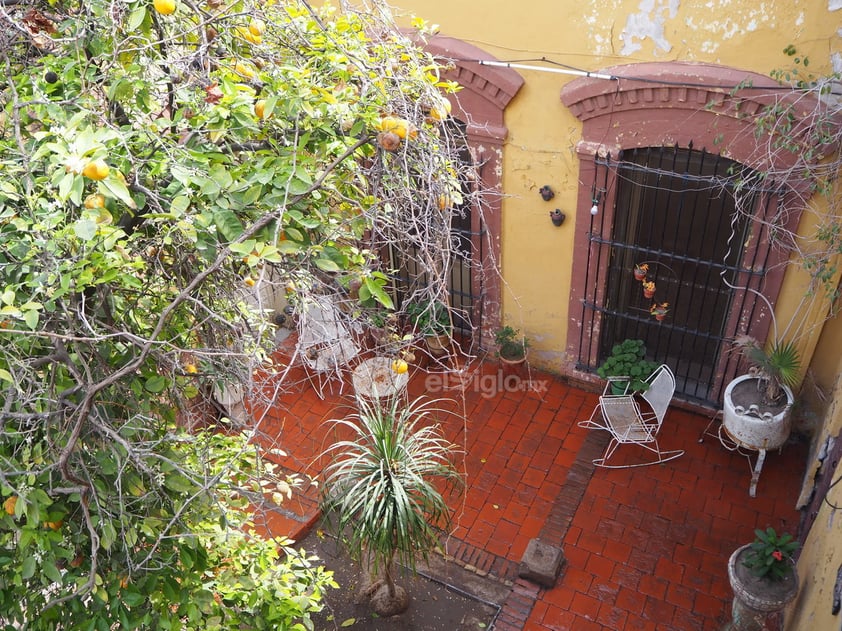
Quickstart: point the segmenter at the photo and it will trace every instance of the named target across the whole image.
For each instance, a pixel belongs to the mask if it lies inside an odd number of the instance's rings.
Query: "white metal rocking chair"
[[[684,454],[683,450],[664,451],[660,449],[657,437],[675,390],[675,377],[667,365],[660,365],[647,380],[649,388],[639,396],[647,403],[650,410],[644,410],[634,394],[612,395],[607,393],[607,387],[590,419],[580,422],[579,426],[595,429],[602,429],[611,433],[611,439],[602,457],[593,461],[593,465],[609,468],[628,468],[661,463],[677,458]],[[655,458],[645,462],[613,465],[609,461],[619,447],[624,444],[635,444],[654,454]]]
[[[303,310],[298,323],[299,337],[297,350],[307,368],[315,373],[316,383],[313,384],[320,398],[324,399],[324,388],[334,379],[338,382],[340,393],[342,388],[342,374],[349,364],[359,353],[359,349],[353,341],[349,330],[334,306],[325,298],[317,297]]]

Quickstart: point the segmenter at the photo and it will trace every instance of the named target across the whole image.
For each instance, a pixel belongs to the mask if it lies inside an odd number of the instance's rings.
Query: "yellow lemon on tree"
[[[265,31],[266,25],[262,20],[255,18],[250,21],[248,28],[252,35],[259,37],[263,35]]]
[[[169,15],[175,12],[176,6],[175,0],[153,0],[153,6],[157,12],[163,15]]]
[[[241,62],[237,62],[234,68],[235,72],[245,77],[250,78],[254,77],[255,73],[254,69],[247,65]]]
[[[83,175],[93,180],[102,180],[109,176],[110,168],[104,161],[98,159],[90,162],[85,166],[82,172]]]
[[[103,195],[99,194],[92,194],[87,196],[84,202],[84,207],[87,209],[99,209],[105,207],[105,199]]]
[[[247,277],[244,279],[244,283],[249,287],[253,287],[256,283],[256,281],[251,277]]]
[[[266,102],[266,101],[262,99],[257,101],[254,105],[254,111],[256,116],[260,119],[264,119]]]
[[[436,121],[443,121],[450,115],[452,106],[449,100],[445,98],[441,98],[430,108],[429,117]]]
[[[408,372],[408,364],[405,360],[401,359],[396,359],[391,362],[391,370],[397,374],[402,374]]]
[[[188,374],[196,374],[198,373],[198,369],[196,365],[192,363],[189,363],[184,366],[184,371]]]
[[[387,133],[395,133],[399,138],[403,140],[407,138],[414,139],[417,135],[417,129],[409,121],[397,117],[387,116],[382,118],[379,124],[379,131]]]
[[[253,44],[258,44],[262,43],[262,35],[258,33],[252,32],[251,27],[239,26],[235,28],[238,36]]]

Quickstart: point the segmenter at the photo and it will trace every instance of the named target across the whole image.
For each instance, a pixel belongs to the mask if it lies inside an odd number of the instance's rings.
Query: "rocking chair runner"
[[[651,410],[644,410],[634,394],[613,395],[607,394],[608,388],[599,399],[599,403],[589,419],[577,424],[581,427],[606,430],[611,433],[611,439],[602,457],[593,461],[593,465],[609,468],[628,468],[665,462],[683,455],[683,450],[664,451],[660,449],[657,437],[675,390],[675,378],[668,366],[662,365],[646,380],[650,387],[639,396],[647,403]],[[654,454],[655,458],[649,461],[629,464],[611,464],[609,461],[621,444],[635,444]]]

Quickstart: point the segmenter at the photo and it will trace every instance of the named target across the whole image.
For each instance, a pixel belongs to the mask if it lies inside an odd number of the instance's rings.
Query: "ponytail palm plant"
[[[440,529],[449,523],[450,511],[435,482],[444,481],[446,486],[460,482],[460,477],[450,458],[455,447],[442,437],[431,418],[440,409],[433,407],[433,401],[416,400],[407,405],[396,398],[385,405],[360,401],[359,413],[332,422],[351,431],[351,438],[334,443],[324,452],[334,458],[325,470],[322,505],[325,514],[332,516],[341,540],[353,558],[372,568],[378,578],[368,590],[374,611],[381,616],[395,615],[408,607],[409,595],[393,581],[395,560],[414,572],[416,557],[424,557],[438,545]]]

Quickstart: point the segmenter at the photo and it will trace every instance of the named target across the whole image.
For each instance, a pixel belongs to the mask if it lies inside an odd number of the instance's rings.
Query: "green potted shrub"
[[[527,338],[519,333],[520,331],[510,326],[504,326],[495,333],[495,342],[497,346],[497,354],[501,361],[508,363],[520,363],[525,360],[529,343]]]
[[[408,304],[406,310],[407,316],[415,331],[424,338],[429,350],[434,354],[439,355],[445,353],[450,341],[452,329],[449,310],[446,304],[440,301],[425,302],[413,301]]]
[[[644,342],[638,339],[627,339],[613,347],[611,354],[597,369],[597,374],[611,383],[611,390],[613,394],[622,394],[632,392],[644,392],[648,387],[646,380],[657,368],[659,364],[645,359],[646,350]]]

